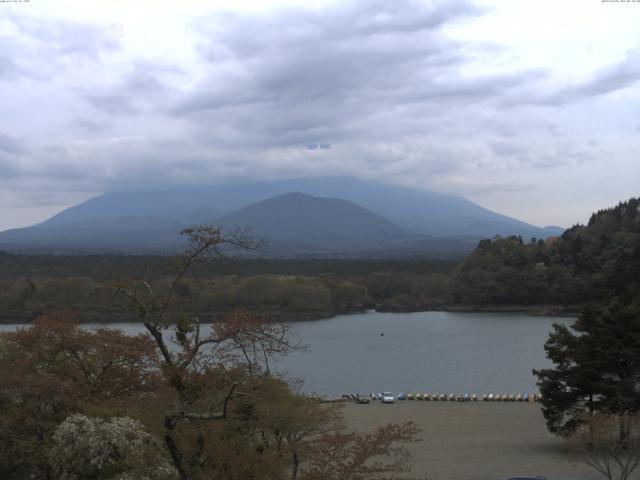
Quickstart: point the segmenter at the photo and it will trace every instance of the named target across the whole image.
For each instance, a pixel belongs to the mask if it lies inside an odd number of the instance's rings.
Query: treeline
[[[238,308],[252,312],[268,320],[298,320],[324,318],[338,314],[393,306],[394,302],[419,302],[423,305],[442,304],[445,300],[444,285],[456,262],[441,260],[317,260],[217,259],[195,265],[177,289],[181,312],[187,309],[207,320],[215,320]],[[166,286],[174,262],[170,257],[114,256],[64,256],[60,257],[1,254],[2,267],[0,277],[0,322],[29,322],[43,312],[65,310],[76,312],[78,320],[103,322],[134,321],[128,300],[114,292],[113,285],[123,285],[146,278],[151,287],[157,290]]]
[[[561,237],[544,240],[533,239],[526,244],[520,237],[501,238],[481,241],[476,250],[455,269],[451,279],[451,299],[453,304],[484,305],[570,305],[579,306],[592,302],[600,302],[613,296],[626,300],[638,296],[640,264],[640,199],[632,199],[616,206],[593,214],[587,225],[577,225],[566,231]]]
[[[342,277],[364,276],[372,273],[383,272],[405,272],[417,274],[440,273],[449,273],[461,259],[449,259],[417,257],[340,259],[336,258],[314,258],[304,259],[223,257],[211,259],[193,266],[189,273],[190,277],[209,278],[227,275],[238,275],[247,276],[265,274],[314,276],[321,275],[334,275]],[[24,277],[50,277],[59,278],[79,276],[85,276],[98,281],[107,281],[142,276],[151,277],[166,276],[172,264],[172,258],[168,256],[111,254],[95,255],[41,255],[17,254],[0,251],[0,279],[12,279]]]
[[[360,311],[372,307],[373,303],[365,287],[344,280],[282,275],[258,275],[249,277],[225,276],[206,280],[187,278],[176,289],[176,304],[169,313],[188,311],[206,321],[216,320],[238,308],[255,313],[268,320],[286,320],[322,318],[342,312]],[[131,315],[130,300],[120,294],[112,286],[128,283],[124,280],[111,283],[100,283],[88,277],[69,277],[65,278],[43,278],[12,280],[0,280],[0,311],[5,322],[22,322],[31,320],[44,312],[62,310],[76,312],[76,318],[83,322],[103,322],[136,321]],[[152,289],[157,290],[166,287],[166,280],[161,278],[148,281]]]
[[[267,320],[300,320],[324,318],[338,314],[362,311],[375,308],[388,311],[437,307],[446,304],[448,276],[442,273],[418,274],[403,272],[382,271],[355,278],[343,278],[333,275],[308,276],[263,274],[246,276],[224,275],[208,279],[186,278],[175,291],[182,311],[186,309],[208,321],[213,321],[236,309],[249,311]],[[129,300],[118,293],[111,287],[128,283],[132,279],[122,279],[109,282],[100,282],[86,276],[21,278],[10,280],[0,280],[0,318],[3,323],[28,322],[46,311],[76,311],[78,320],[84,322],[110,322],[135,321],[130,312]],[[167,280],[161,277],[149,281],[150,288],[157,289],[166,286]]]
[[[528,308],[542,312],[577,311],[582,305],[614,296],[637,296],[640,266],[640,216],[638,199],[632,199],[615,207],[594,213],[587,225],[576,225],[559,237],[526,241],[519,237],[498,238],[481,241],[475,251],[460,262],[438,259],[248,259],[226,258],[195,264],[177,292],[182,308],[211,321],[239,307],[270,320],[312,319],[374,308],[383,311],[413,311],[435,309],[489,309]],[[0,322],[27,322],[44,312],[63,309],[78,312],[80,321],[132,321],[127,300],[104,287],[147,279],[151,287],[160,288],[166,283],[173,261],[168,257],[112,255],[78,256],[31,256],[0,253]]]
[[[31,327],[0,333],[0,478],[8,480],[90,479],[219,480],[324,480],[394,478],[410,469],[411,455],[406,445],[417,440],[419,428],[411,422],[382,425],[370,432],[348,431],[339,405],[301,394],[296,383],[291,385],[270,370],[274,359],[305,348],[290,339],[288,323],[269,323],[239,310],[231,313],[222,321],[203,326],[200,317],[194,314],[186,276],[192,267],[220,246],[232,242],[207,226],[189,231],[189,248],[162,280],[151,283],[143,278],[93,290],[101,292],[116,292],[146,331],[146,335],[130,336],[117,329],[82,329],[69,312],[40,316]]]

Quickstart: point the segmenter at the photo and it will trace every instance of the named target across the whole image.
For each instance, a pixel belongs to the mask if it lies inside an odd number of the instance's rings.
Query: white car
[[[394,403],[395,399],[391,392],[383,392],[382,397],[382,403],[390,404]]]

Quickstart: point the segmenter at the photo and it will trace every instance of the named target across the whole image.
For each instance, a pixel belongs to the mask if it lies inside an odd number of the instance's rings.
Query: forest
[[[416,441],[419,430],[412,422],[382,425],[370,432],[347,431],[339,405],[301,394],[298,389],[271,373],[269,365],[274,358],[305,348],[291,341],[286,323],[268,323],[239,311],[226,316],[225,320],[205,327],[190,307],[179,300],[183,276],[218,245],[232,240],[221,237],[216,229],[205,227],[188,231],[191,248],[174,265],[168,282],[155,286],[142,279],[125,284],[111,283],[109,290],[127,299],[131,313],[145,327],[147,335],[129,336],[116,329],[82,329],[69,312],[41,314],[31,327],[0,334],[0,478],[6,479],[205,480],[277,480],[285,478],[305,480],[363,480],[371,478],[394,478],[411,467],[407,444]],[[173,312],[180,311],[176,324]]]
[[[0,334],[0,478],[135,479],[282,479],[320,480],[398,478],[412,467],[408,447],[421,433],[414,423],[387,424],[369,432],[348,431],[339,405],[305,395],[270,372],[270,361],[305,347],[291,342],[288,324],[271,320],[310,318],[363,309],[494,308],[545,306],[583,309],[571,332],[560,325],[544,347],[557,368],[537,371],[544,414],[549,431],[565,436],[577,434],[594,410],[623,420],[614,447],[635,445],[636,437],[627,421],[637,410],[637,313],[640,309],[640,201],[634,199],[595,213],[587,225],[576,225],[557,238],[525,241],[518,237],[483,239],[473,253],[458,263],[429,259],[407,259],[340,262],[220,259],[215,246],[229,241],[213,226],[186,230],[191,246],[181,257],[39,257],[2,254],[0,301],[5,319],[33,320],[32,327]],[[134,337],[108,328],[85,330],[76,321],[140,321],[148,334]]]
[[[213,321],[237,309],[248,311],[266,320],[300,320],[324,318],[338,314],[376,309],[380,311],[459,310],[489,310],[516,309],[539,313],[575,313],[585,304],[602,300],[611,294],[630,296],[637,290],[640,267],[640,216],[638,199],[631,199],[614,207],[593,213],[587,225],[576,225],[557,237],[525,240],[516,236],[482,240],[471,254],[460,260],[426,258],[352,259],[216,258],[193,267],[176,292],[182,305],[187,304],[204,319]],[[123,284],[143,279],[159,287],[166,283],[174,258],[158,256],[108,255],[79,256],[67,255],[21,255],[0,252],[0,323],[30,322],[44,312],[59,310],[75,311],[78,321],[120,322],[133,320],[127,299],[116,295],[104,286],[116,283]],[[176,313],[182,307],[176,303]]]
[[[527,243],[516,237],[481,241],[476,250],[457,266],[452,275],[451,297],[453,304],[502,305],[508,303],[524,305],[550,305],[581,306],[591,302],[597,303],[612,296],[622,296],[625,300],[637,296],[640,266],[640,200],[631,199],[612,208],[599,211],[592,215],[587,225],[577,225],[565,231],[561,237],[542,240],[533,239]]]

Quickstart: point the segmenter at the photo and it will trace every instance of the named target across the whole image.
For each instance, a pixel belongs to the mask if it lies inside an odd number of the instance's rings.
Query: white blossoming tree
[[[128,417],[113,417],[108,420],[77,414],[67,418],[56,428],[53,438],[54,445],[50,452],[51,466],[61,480],[99,479],[110,480],[168,480],[177,478],[176,472],[162,455],[163,450],[155,439],[145,431],[141,423]]]

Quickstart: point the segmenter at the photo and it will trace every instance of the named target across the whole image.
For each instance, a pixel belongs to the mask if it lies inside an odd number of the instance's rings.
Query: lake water
[[[305,392],[334,396],[349,392],[370,392],[375,391],[449,393],[528,393],[536,390],[535,379],[530,370],[549,366],[543,346],[554,323],[570,324],[574,320],[565,318],[533,317],[525,314],[503,313],[461,313],[439,312],[401,313],[374,313],[336,316],[332,319],[293,323],[293,340],[308,346],[308,352],[292,354],[278,361],[272,368],[292,378],[303,378]],[[118,324],[117,327],[131,333],[138,333],[144,330],[139,324]],[[0,331],[15,329],[15,325],[0,325]]]

